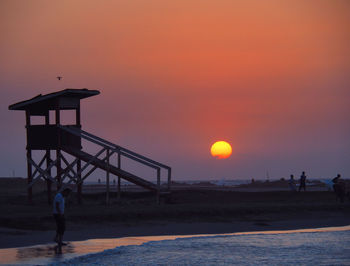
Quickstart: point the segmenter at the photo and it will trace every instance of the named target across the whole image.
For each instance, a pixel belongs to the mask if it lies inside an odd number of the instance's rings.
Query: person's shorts
[[[56,232],[61,235],[63,235],[65,231],[65,220],[64,215],[54,214],[53,214],[56,224]]]

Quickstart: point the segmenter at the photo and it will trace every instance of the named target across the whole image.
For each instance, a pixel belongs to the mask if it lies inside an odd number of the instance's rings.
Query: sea
[[[230,179],[210,180],[200,180],[196,179],[198,180],[176,180],[177,183],[189,185],[193,185],[203,183],[209,183],[213,185],[222,186],[238,186],[243,184],[247,184],[251,183],[251,180],[243,179]],[[105,183],[105,178],[101,178],[101,183],[95,180],[91,181],[85,181],[84,184],[92,185],[103,184]],[[132,183],[122,179],[121,181],[121,185],[132,185]],[[161,184],[167,184],[167,181],[161,180]]]
[[[245,179],[227,179],[211,180],[207,179],[203,180],[197,180],[176,180],[177,183],[189,185],[194,185],[202,183],[207,183],[218,186],[226,186],[235,187],[240,185],[247,184],[251,183],[251,180]],[[312,182],[316,181],[320,181],[326,185],[333,185],[332,180],[330,179],[313,179],[309,178],[308,181]],[[97,181],[86,181],[85,184],[92,185],[101,184]],[[131,185],[132,183],[122,179],[121,181],[121,185]],[[268,180],[266,179],[256,179],[256,181],[258,181],[263,182]],[[104,184],[105,182],[104,178],[101,178],[101,183]],[[280,179],[272,179],[268,181],[277,181]],[[161,184],[167,184],[167,181],[162,181]]]
[[[141,244],[127,245],[120,246],[100,252],[81,255],[74,254],[69,256],[54,256],[50,258],[36,258],[31,261],[18,261],[14,264],[31,265],[314,265],[350,265],[350,226],[328,228],[295,230],[250,232],[215,235],[187,236],[163,236],[154,238],[163,240],[149,241],[145,239],[139,239]],[[90,240],[84,245],[91,246],[109,242],[113,240]],[[123,240],[114,239],[117,243],[122,244]],[[82,246],[82,240],[78,244]]]
[[[199,237],[180,238],[173,240],[150,241],[141,245],[135,245],[123,246],[97,253],[74,258],[66,261],[61,261],[60,264],[69,265],[316,265],[350,265],[350,226],[348,230],[322,231],[315,230],[258,232],[252,233],[240,233],[228,235],[203,236]]]

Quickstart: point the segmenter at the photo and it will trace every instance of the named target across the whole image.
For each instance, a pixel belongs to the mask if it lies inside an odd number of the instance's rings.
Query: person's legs
[[[58,242],[58,236],[59,236],[56,230],[56,234],[54,238],[54,242],[58,243],[56,242]]]
[[[63,237],[65,230],[65,219],[63,215],[60,215],[58,221],[59,219],[58,228],[58,235],[59,243],[62,244]]]
[[[63,241],[63,237],[65,230],[65,219],[63,215],[57,215],[57,241],[56,241],[58,245],[57,248],[56,252],[59,254],[63,253],[62,252],[62,245],[64,245]]]
[[[56,214],[53,215],[56,225],[56,234],[54,238],[54,241],[58,243],[59,233],[59,229],[60,225],[59,216]]]

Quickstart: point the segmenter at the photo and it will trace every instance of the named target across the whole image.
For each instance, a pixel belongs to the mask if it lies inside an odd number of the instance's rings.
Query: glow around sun
[[[232,148],[230,144],[228,142],[224,141],[216,141],[211,147],[211,155],[220,159],[224,159],[230,157],[230,156],[232,153]]]

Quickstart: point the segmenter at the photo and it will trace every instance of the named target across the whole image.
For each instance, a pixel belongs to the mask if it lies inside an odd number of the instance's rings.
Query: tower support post
[[[46,180],[47,186],[47,192],[48,204],[51,204],[52,202],[52,181],[48,179]],[[49,171],[48,173],[51,177],[51,168],[49,169],[49,166],[51,162],[51,156],[50,149],[46,149],[45,158],[46,156],[46,165],[49,170],[47,171]],[[49,126],[50,123],[49,118],[49,110],[45,115],[45,125],[48,126]]]
[[[108,148],[106,152],[107,154],[107,163],[106,180],[106,205],[109,205],[110,201],[110,184],[109,179],[110,175],[109,166],[109,157],[110,151]]]
[[[52,202],[52,181],[48,179],[46,181],[47,186],[47,190],[48,204],[51,204]],[[50,163],[51,163],[51,159],[50,150],[46,150],[46,155],[45,153],[46,159],[46,165],[49,170],[48,174],[51,176],[51,169],[49,169]]]
[[[158,168],[157,171],[157,204],[160,204],[160,193],[161,187],[160,187],[161,185],[160,180],[161,176],[160,172],[160,168]]]
[[[57,175],[57,191],[61,188],[62,184],[61,175],[62,177],[61,159],[61,151],[60,147],[61,143],[60,142],[61,136],[59,136],[58,141],[58,147],[56,150],[56,157],[57,163],[56,161]],[[58,106],[58,104],[55,111],[55,122],[57,126],[60,125],[60,110]]]
[[[29,149],[27,149],[27,182],[28,186],[33,180],[32,173],[32,166],[29,160],[30,159],[32,159],[32,151]],[[31,204],[32,204],[32,188],[31,186],[27,188],[27,193],[28,203]]]
[[[117,189],[117,197],[118,203],[121,199],[121,180],[120,176],[118,176]],[[118,154],[118,168],[121,169],[121,155],[119,151]]]
[[[77,183],[78,181],[77,190],[77,196],[78,204],[81,204],[82,202],[82,187],[83,183],[82,185],[81,174],[81,162],[80,158],[77,162]]]
[[[77,164],[77,183],[78,181],[77,190],[77,196],[78,204],[81,204],[82,202],[82,186],[83,184],[81,178],[81,161],[82,160],[78,159]],[[80,107],[80,106],[80,102],[76,110],[76,125],[80,130],[81,126],[81,122]]]
[[[30,161],[32,158],[32,151],[29,146],[28,139],[27,141],[27,148],[26,146],[27,152],[27,182],[28,186],[32,181],[33,179],[32,172],[32,166],[30,162]],[[26,121],[27,137],[28,135],[28,131],[31,123],[30,119],[30,115],[29,111],[26,111]],[[27,188],[27,192],[28,202],[30,204],[32,204],[32,188],[31,186]]]

